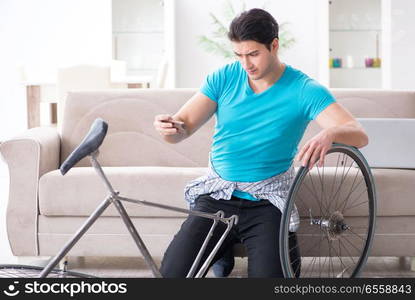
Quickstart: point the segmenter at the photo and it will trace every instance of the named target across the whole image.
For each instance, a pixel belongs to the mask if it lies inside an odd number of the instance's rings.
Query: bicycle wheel
[[[38,278],[44,267],[31,266],[27,265],[18,265],[6,264],[4,265],[0,265],[0,278]],[[86,274],[70,271],[66,271],[57,269],[53,269],[48,275],[47,278],[96,278],[93,276]]]
[[[332,148],[327,152],[323,166],[319,167],[315,164],[311,171],[304,167],[300,167],[290,189],[286,206],[281,223],[280,234],[280,246],[281,260],[285,277],[358,277],[365,264],[370,250],[374,234],[376,209],[376,194],[374,182],[370,169],[364,157],[356,148],[340,144],[333,144]],[[296,232],[291,234],[290,229]]]

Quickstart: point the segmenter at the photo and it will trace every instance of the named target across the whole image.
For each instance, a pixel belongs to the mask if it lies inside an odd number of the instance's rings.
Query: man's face
[[[232,42],[234,53],[251,80],[258,80],[262,78],[269,73],[275,61],[277,51],[278,47],[278,40],[275,38],[271,45],[271,51],[267,49],[265,45],[252,40],[246,41],[236,42]]]

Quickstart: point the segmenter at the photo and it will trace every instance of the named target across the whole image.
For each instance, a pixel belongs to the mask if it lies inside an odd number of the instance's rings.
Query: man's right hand
[[[159,133],[160,135],[165,136],[179,135],[184,134],[186,133],[184,127],[185,126],[184,122],[176,120],[174,120],[172,116],[167,114],[161,114],[155,116],[154,122],[153,124],[155,128]]]
[[[167,114],[156,115],[153,124],[156,129],[166,142],[171,143],[177,143],[189,137],[200,128],[203,124],[207,122],[215,112],[218,104],[200,92],[196,92],[180,109],[174,116]]]

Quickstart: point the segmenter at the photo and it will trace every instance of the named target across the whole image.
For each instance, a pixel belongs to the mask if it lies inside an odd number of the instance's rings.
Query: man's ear
[[[279,49],[279,42],[278,38],[274,38],[271,44],[271,50],[277,52]]]

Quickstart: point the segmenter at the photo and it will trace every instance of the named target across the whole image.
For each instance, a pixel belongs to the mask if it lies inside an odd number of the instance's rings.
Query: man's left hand
[[[307,162],[310,170],[312,169],[315,163],[319,160],[318,165],[321,168],[324,164],[324,158],[327,152],[331,147],[334,140],[334,134],[330,128],[327,128],[322,130],[322,131],[307,142],[298,153],[297,158],[298,161],[302,161],[301,166],[307,166]]]

